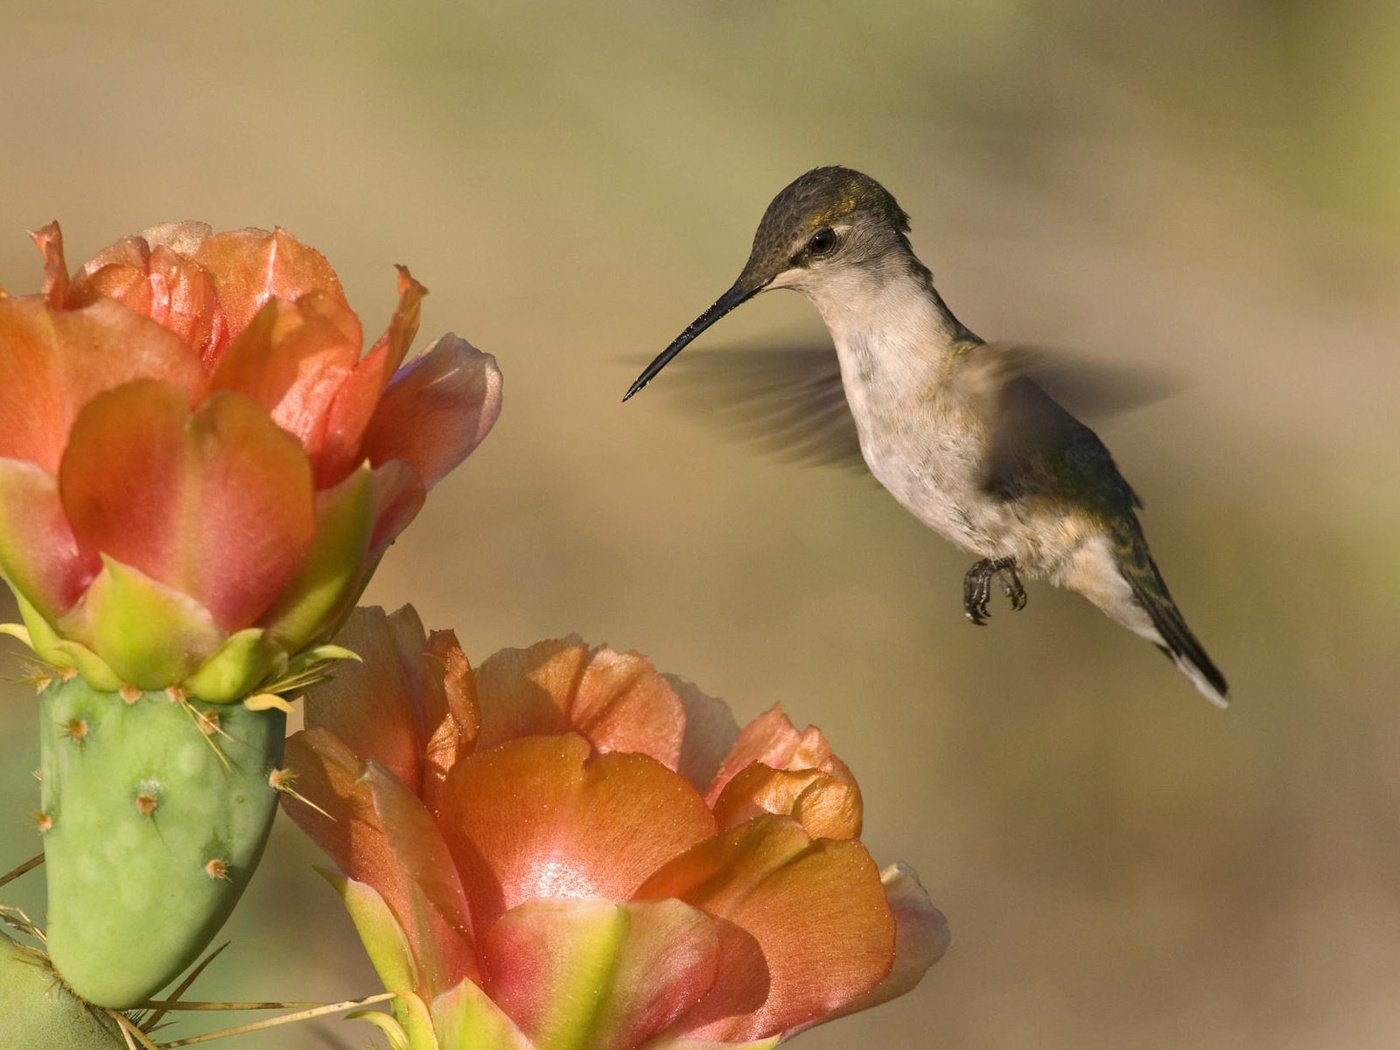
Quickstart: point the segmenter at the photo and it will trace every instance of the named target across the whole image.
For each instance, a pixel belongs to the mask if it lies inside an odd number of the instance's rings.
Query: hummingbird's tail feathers
[[[1199,642],[1189,630],[1175,607],[1165,608],[1144,602],[1162,640],[1157,646],[1192,682],[1200,693],[1217,706],[1224,708],[1229,705],[1228,684],[1222,673],[1213,663]]]
[[[1063,570],[1051,576],[1052,582],[1075,590],[1100,608],[1109,617],[1161,649],[1206,698],[1218,706],[1228,706],[1228,684],[1183,620],[1150,554],[1135,518],[1126,517],[1080,546]]]
[[[1197,645],[1196,657],[1191,657],[1175,652],[1166,646],[1158,646],[1161,650],[1192,683],[1202,695],[1214,705],[1223,709],[1229,707],[1230,701],[1228,686],[1220,672]],[[1198,663],[1197,659],[1203,660],[1204,666]]]
[[[1132,540],[1130,555],[1120,561],[1120,567],[1138,603],[1148,615],[1158,638],[1152,639],[1208,700],[1222,708],[1228,706],[1228,682],[1183,620],[1139,532]]]

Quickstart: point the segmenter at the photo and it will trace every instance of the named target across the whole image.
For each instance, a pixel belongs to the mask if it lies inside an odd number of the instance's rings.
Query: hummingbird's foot
[[[1019,611],[1025,607],[1027,602],[1027,595],[1017,573],[1014,558],[1001,559],[1005,563],[997,573],[997,578],[1004,595],[1010,602],[1014,611]]]
[[[1026,593],[1016,571],[1015,559],[1011,556],[999,559],[984,559],[974,564],[966,573],[964,579],[964,608],[966,617],[976,625],[984,625],[989,614],[988,605],[990,598],[992,577],[996,578],[1005,596],[1010,600],[1013,610],[1020,610],[1026,605]]]

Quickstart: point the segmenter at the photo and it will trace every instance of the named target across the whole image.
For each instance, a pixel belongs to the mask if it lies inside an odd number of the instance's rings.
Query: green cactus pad
[[[127,1045],[112,1018],[78,999],[64,987],[42,952],[21,945],[5,933],[0,932],[0,1046],[40,1050],[123,1050]]]
[[[268,784],[269,773],[281,762],[286,716],[278,710],[251,711],[243,705],[177,701],[165,692],[119,694],[94,690],[78,676],[51,684],[41,697],[41,812],[48,886],[48,946],[53,962],[73,990],[94,1003],[124,1009],[150,998],[192,963],[226,920],[259,861],[276,809],[277,792]]]

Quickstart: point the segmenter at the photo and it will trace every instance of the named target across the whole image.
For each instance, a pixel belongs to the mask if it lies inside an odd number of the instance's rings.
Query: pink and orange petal
[[[235,394],[215,393],[192,412],[184,395],[154,380],[127,384],[91,400],[75,422],[59,473],[64,509],[84,553],[99,551],[185,593],[207,608],[224,630],[232,632],[252,624],[267,610],[307,555],[315,535],[314,491],[304,450],[251,401]],[[126,466],[120,473],[111,469],[116,462]]]
[[[580,732],[600,751],[619,750],[647,754],[673,769],[680,755],[684,723],[682,706],[674,692],[647,661],[636,654],[621,654],[607,648],[591,649],[575,637],[538,643],[525,650],[505,649],[488,658],[475,673],[482,700],[481,747],[489,747],[515,737],[543,733]]]
[[[487,925],[518,904],[537,897],[604,897],[626,901],[656,868],[715,833],[714,819],[692,787],[649,756],[616,752],[596,756],[581,735],[567,735],[523,737],[462,759],[447,776],[439,822],[454,856],[475,917]]]
[[[208,382],[198,363],[176,338],[157,325],[105,299],[79,310],[52,311],[39,297],[0,298],[0,371],[6,378],[0,386],[0,456],[31,462],[56,475],[71,428],[82,408],[98,395],[137,379],[157,380],[193,401],[204,394]]]
[[[373,465],[396,460],[407,464],[428,486],[435,483],[479,445],[498,419],[501,401],[501,373],[486,364],[485,355],[464,340],[450,334],[441,338],[425,353],[399,370],[384,391],[364,435],[364,451]]]
[[[704,843],[660,870],[637,891],[638,899],[678,898],[696,906],[723,923],[721,979],[687,1019],[697,1037],[747,1041],[791,1028],[827,1014],[874,988],[890,972],[895,944],[895,923],[873,862],[859,842],[811,839],[795,821],[766,815]]]

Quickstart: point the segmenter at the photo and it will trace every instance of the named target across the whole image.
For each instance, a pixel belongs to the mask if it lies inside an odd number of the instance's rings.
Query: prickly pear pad
[[[0,1046],[29,1048],[33,1050],[124,1050],[126,1044],[116,1025],[110,1018],[77,999],[57,980],[46,957],[40,952],[22,945],[4,932],[0,932]]]
[[[48,949],[56,967],[76,993],[97,1004],[124,1009],[151,997],[192,963],[231,912],[259,860],[276,808],[277,794],[267,779],[281,761],[286,717],[279,709],[252,711],[241,703],[210,705],[169,692],[98,692],[77,676],[49,684],[41,698],[41,814],[48,882]]]

